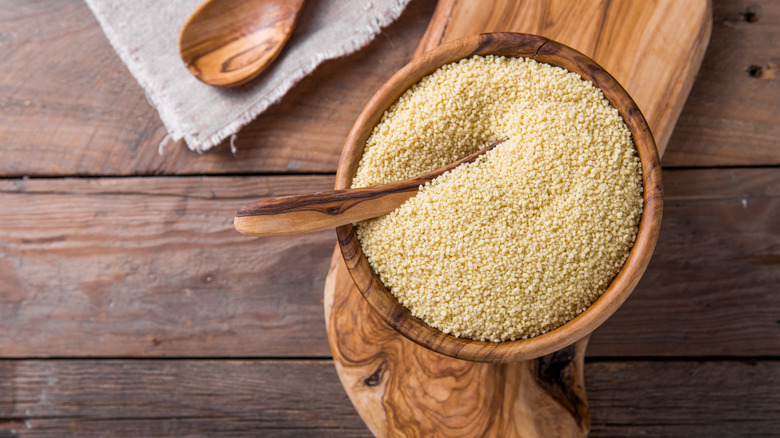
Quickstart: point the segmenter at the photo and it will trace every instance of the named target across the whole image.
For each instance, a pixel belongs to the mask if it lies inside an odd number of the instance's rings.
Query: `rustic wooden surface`
[[[275,106],[239,134],[237,158],[224,146],[204,156],[170,145],[161,156],[156,149],[165,132],[142,92],[113,52],[85,5],[80,0],[0,0],[0,341],[0,436],[365,436],[369,433],[346,398],[329,357],[321,295],[336,236],[327,232],[293,238],[245,239],[231,231],[232,215],[242,204],[261,197],[332,188],[340,149],[356,116],[374,90],[411,57],[433,13],[433,1],[414,0],[402,17],[367,48],[347,58],[326,63]],[[585,364],[585,380],[592,412],[592,436],[774,436],[778,431],[780,332],[780,252],[780,77],[776,74],[780,50],[780,3],[770,0],[715,0],[712,39],[664,158],[666,198],[663,227],[655,255],[639,287],[615,315],[592,335]]]
[[[322,310],[322,290],[336,238],[332,232],[283,238],[250,239],[232,230],[231,219],[237,208],[256,198],[333,188],[333,176],[184,177],[23,179],[0,179],[0,245],[0,321],[0,350],[5,357],[82,356],[243,357],[330,356]],[[775,219],[780,211],[780,172],[773,168],[745,168],[737,169],[673,169],[664,171],[666,190],[665,216],[655,255],[637,289],[615,315],[595,332],[588,352],[599,357],[692,356],[770,356],[780,351],[777,318],[780,296],[776,292],[780,226]],[[46,214],[34,227],[24,221]]]

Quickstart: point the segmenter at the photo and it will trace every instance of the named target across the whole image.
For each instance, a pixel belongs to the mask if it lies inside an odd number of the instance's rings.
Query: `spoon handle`
[[[308,233],[329,229],[383,215],[392,211],[417,193],[419,186],[464,163],[473,161],[503,141],[494,143],[469,156],[438,169],[409,179],[371,187],[352,189],[333,190],[308,194],[287,196],[264,199],[245,206],[238,211],[234,219],[234,227],[243,234],[259,237]]]

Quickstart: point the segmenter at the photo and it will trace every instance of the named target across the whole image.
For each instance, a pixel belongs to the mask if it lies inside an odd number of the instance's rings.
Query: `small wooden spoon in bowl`
[[[181,57],[189,71],[197,78],[206,84],[222,87],[240,86],[260,74],[278,55],[292,32],[305,0],[207,0],[191,15],[182,29],[179,40],[179,48]]]
[[[248,205],[239,210],[234,219],[234,227],[243,234],[260,237],[308,233],[329,229],[380,216],[391,212],[417,193],[419,186],[464,163],[472,162],[505,140],[500,140],[464,158],[430,172],[409,179],[371,187],[335,190],[299,195],[295,195],[264,199]]]

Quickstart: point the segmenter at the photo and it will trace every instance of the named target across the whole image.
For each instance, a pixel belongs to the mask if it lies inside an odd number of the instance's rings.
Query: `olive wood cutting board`
[[[583,362],[588,338],[540,359],[504,364],[475,363],[443,356],[416,345],[393,330],[370,308],[352,282],[337,247],[326,282],[324,302],[327,330],[337,372],[350,399],[370,430],[377,436],[498,436],[547,437],[586,436],[590,427],[590,415],[584,387]],[[644,114],[654,134],[661,155],[664,151],[702,60],[710,35],[712,21],[710,0],[620,0],[495,0],[440,0],[427,30],[417,50],[418,55],[440,44],[466,35],[497,31],[511,31],[538,34],[566,44],[592,57],[612,74],[632,96]]]

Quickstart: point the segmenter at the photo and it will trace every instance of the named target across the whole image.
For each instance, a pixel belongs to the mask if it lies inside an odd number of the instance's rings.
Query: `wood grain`
[[[0,361],[0,437],[117,436],[304,436],[371,437],[340,386],[331,361],[291,360],[220,361],[216,360],[33,360],[11,361]],[[776,412],[780,391],[780,364],[776,361],[749,362],[743,361],[696,362],[690,361],[610,361],[606,362],[588,362],[585,375],[590,402],[594,409],[591,437],[632,437],[646,435],[657,437],[703,436],[734,437],[773,437],[780,426]]]
[[[372,310],[354,286],[352,279],[342,266],[341,256],[336,250],[325,288],[325,314],[330,342],[337,371],[346,391],[361,417],[375,436],[546,436],[569,437],[585,436],[590,426],[590,415],[584,391],[583,360],[587,340],[541,359],[498,364],[469,362],[448,357],[419,346],[399,334]]]
[[[86,356],[218,357],[331,356],[325,335],[321,293],[335,241],[333,231],[292,238],[251,239],[234,232],[230,219],[239,206],[258,198],[333,188],[333,176],[285,177],[187,177],[0,180],[0,355],[9,357]],[[642,281],[627,302],[593,335],[588,354],[599,357],[688,356],[774,356],[780,349],[776,323],[780,300],[776,293],[780,266],[780,233],[776,219],[780,213],[780,175],[775,168],[750,169],[666,170],[666,215],[655,254]]]
[[[112,360],[80,360],[76,361],[0,361],[0,437],[56,436],[156,436],[221,436],[366,436],[366,431],[340,387],[331,361],[286,361],[152,360],[134,361]]]
[[[321,233],[290,238],[251,239],[234,231],[231,218],[238,207],[260,197],[308,191],[315,187],[332,187],[332,176],[313,177],[96,179],[0,181],[0,248],[0,357],[61,356],[328,356],[322,316],[320,291],[334,240],[333,233]],[[305,266],[297,271],[292,266]]]
[[[240,0],[228,2],[212,1],[207,0],[191,15],[181,30],[179,41],[179,49],[182,60],[189,71],[198,79],[207,84],[222,87],[231,87],[241,85],[251,80],[268,68],[280,53],[292,33],[305,0]]]
[[[279,102],[238,133],[236,157],[225,144],[202,156],[176,145],[168,146],[160,156],[157,148],[165,133],[154,110],[148,105],[141,90],[109,45],[92,15],[82,0],[1,0],[0,5],[0,57],[0,107],[3,113],[0,123],[0,176],[120,175],[335,172],[344,140],[361,109],[379,86],[410,59],[431,18],[436,3],[428,0],[412,0],[404,14],[368,46],[353,55],[324,63],[310,76],[304,79]],[[780,58],[780,45],[772,43],[780,37],[780,5],[772,0],[718,0],[714,2],[713,36],[698,77],[671,140],[664,167],[759,165],[780,164],[780,118],[775,116],[780,98],[780,83],[769,66]],[[746,12],[749,6],[759,6],[762,11],[757,21],[746,21]],[[752,65],[770,72],[757,78],[749,73]]]
[[[777,361],[758,362],[752,361],[699,362],[679,361],[671,362],[639,361],[624,363],[618,362],[588,363],[586,369],[586,383],[593,412],[592,436],[621,437],[651,436],[656,437],[704,436],[733,437],[755,436],[769,437],[776,433],[780,419],[776,414],[779,402],[776,388],[780,381],[780,369]]]

